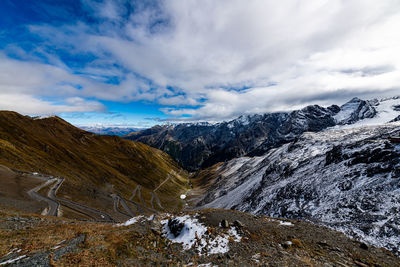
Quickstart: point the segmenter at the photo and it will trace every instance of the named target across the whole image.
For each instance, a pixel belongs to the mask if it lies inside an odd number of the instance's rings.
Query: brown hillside
[[[65,181],[57,193],[58,196],[90,204],[102,210],[112,210],[112,201],[110,201],[110,193],[116,193],[128,200],[136,186],[141,184],[141,193],[144,199],[144,206],[150,206],[150,192],[156,188],[165,180],[170,177],[157,191],[159,197],[164,208],[171,209],[181,207],[183,203],[179,199],[179,195],[185,192],[187,184],[187,173],[180,168],[166,153],[143,144],[130,141],[114,136],[100,136],[79,129],[75,127],[58,117],[53,117],[38,119],[8,111],[0,111],[0,164],[16,170],[22,170],[28,172],[37,172],[41,174],[64,177]]]

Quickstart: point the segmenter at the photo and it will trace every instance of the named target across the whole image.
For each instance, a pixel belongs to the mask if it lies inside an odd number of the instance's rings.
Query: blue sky
[[[400,2],[393,0],[308,1],[290,0],[213,1],[209,0],[161,0],[143,1],[109,0],[54,1],[48,0],[2,0],[0,7],[0,108],[31,115],[58,115],[75,124],[82,125],[102,124],[146,127],[167,121],[218,121],[231,119],[239,115],[297,109],[309,104],[328,105],[334,103],[340,104],[355,96],[362,98],[378,98],[400,94],[400,39],[398,32],[400,25]]]

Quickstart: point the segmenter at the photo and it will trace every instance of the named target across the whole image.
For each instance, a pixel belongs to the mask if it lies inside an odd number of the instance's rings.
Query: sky
[[[246,0],[145,0],[2,0],[0,4],[0,109],[16,111],[28,115],[58,115],[76,125],[116,125],[142,128],[165,122],[204,121],[222,121],[248,114],[294,110],[310,104],[328,105],[341,104],[354,97],[369,99],[400,95],[400,0]]]

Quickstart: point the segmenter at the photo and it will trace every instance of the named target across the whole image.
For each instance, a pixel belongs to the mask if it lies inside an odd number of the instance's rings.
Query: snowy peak
[[[334,118],[337,124],[342,125],[348,124],[352,124],[358,121],[368,118],[373,118],[377,113],[377,112],[374,106],[379,102],[376,100],[368,101],[362,100],[356,97],[351,100],[340,107],[340,111],[334,116]]]
[[[381,125],[390,122],[400,121],[400,97],[392,97],[390,98],[386,98],[379,100],[375,99],[366,101],[358,98],[354,98],[340,107],[340,111],[334,116],[337,126],[335,127],[344,129],[347,128],[354,128],[371,125]]]
[[[192,171],[211,166],[216,163],[243,156],[260,156],[271,149],[292,141],[304,132],[317,132],[334,127],[339,129],[352,128],[368,125],[377,125],[400,119],[400,97],[377,100],[365,100],[354,98],[340,107],[335,104],[326,108],[316,105],[311,105],[299,110],[288,112],[271,113],[250,115],[243,115],[231,121],[212,124],[205,123],[189,124],[180,124],[157,126],[125,137],[125,138],[138,141],[162,150],[168,153],[185,168]]]

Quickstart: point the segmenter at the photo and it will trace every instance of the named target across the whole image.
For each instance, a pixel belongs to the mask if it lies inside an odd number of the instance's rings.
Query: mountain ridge
[[[400,109],[396,110],[395,106],[400,105],[400,101],[398,97],[379,100],[362,100],[358,98],[354,98],[341,106],[333,105],[325,108],[317,105],[311,105],[299,110],[292,111],[241,116],[234,120],[214,124],[204,123],[186,123],[171,125],[160,125],[124,136],[124,138],[141,142],[164,151],[170,155],[187,170],[194,171],[211,166],[216,163],[243,156],[253,156],[262,155],[270,149],[291,141],[304,132],[318,132],[333,127],[348,127],[364,123],[369,120],[380,120],[384,123],[393,120],[400,115]],[[384,114],[388,118],[381,118]]]

